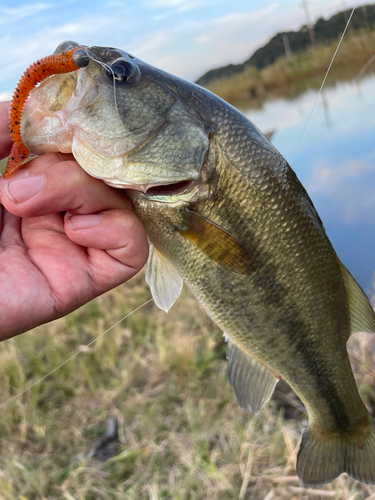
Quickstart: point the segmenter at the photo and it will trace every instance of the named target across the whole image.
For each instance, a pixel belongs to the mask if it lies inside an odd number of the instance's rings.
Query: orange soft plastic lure
[[[51,55],[41,59],[29,66],[20,79],[13,95],[10,111],[10,119],[9,123],[11,136],[13,144],[3,177],[7,177],[21,166],[26,158],[29,156],[29,151],[23,143],[21,135],[21,118],[24,107],[30,92],[36,85],[52,75],[71,72],[88,65],[90,61],[90,57],[85,49],[81,47],[75,47],[63,53]]]

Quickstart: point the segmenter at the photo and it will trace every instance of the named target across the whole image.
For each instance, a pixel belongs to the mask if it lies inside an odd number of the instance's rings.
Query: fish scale
[[[70,92],[63,100],[70,109],[63,124],[73,138],[72,150],[77,160],[88,173],[115,187],[127,189],[134,211],[143,223],[150,241],[150,255],[145,275],[157,305],[167,311],[181,292],[182,280],[186,282],[207,312],[225,333],[228,344],[228,378],[240,406],[257,413],[269,399],[278,380],[284,377],[306,405],[310,427],[304,431],[297,461],[297,473],[306,486],[316,486],[331,481],[344,471],[363,482],[375,483],[375,426],[358,393],[345,344],[352,331],[375,331],[375,316],[367,298],[337,257],[312,202],[287,162],[254,125],[235,109],[205,89],[161,71],[118,49],[79,46],[85,48],[91,59],[88,65],[77,72],[76,91],[61,78],[40,84],[26,107],[22,123],[22,138],[29,151],[40,153],[51,148],[50,141],[58,148],[59,129],[53,130],[54,85],[56,96]],[[120,67],[131,76],[129,82],[116,79],[115,70]],[[50,124],[39,126],[37,117],[44,113],[52,118]],[[74,42],[65,42],[57,49],[58,53],[79,45]]]

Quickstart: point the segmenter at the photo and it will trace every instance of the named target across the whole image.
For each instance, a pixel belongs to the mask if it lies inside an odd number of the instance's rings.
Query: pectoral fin
[[[146,281],[149,285],[152,293],[153,298],[157,306],[167,312],[181,293],[183,282],[179,274],[168,260],[151,244],[150,245],[149,257],[146,266]]]
[[[181,228],[177,228],[179,232],[196,246],[213,261],[220,266],[235,273],[243,275],[251,275],[254,271],[256,267],[255,261],[248,251],[239,241],[226,231],[211,221],[197,213],[185,207],[184,212],[184,222],[187,227]]]
[[[241,408],[249,410],[256,415],[272,396],[275,386],[278,380],[272,372],[249,356],[249,354],[238,345],[229,339],[227,352],[228,364],[227,372],[229,381],[237,401]]]

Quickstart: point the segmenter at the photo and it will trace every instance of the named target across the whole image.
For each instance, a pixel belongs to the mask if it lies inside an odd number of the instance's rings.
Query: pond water
[[[332,86],[326,85],[308,122],[305,133],[301,136],[305,127],[318,93],[315,89],[307,90],[294,99],[290,97],[264,101],[261,109],[246,109],[245,103],[241,111],[265,133],[274,131],[271,140],[275,146],[286,158],[307,190],[323,222],[329,237],[340,258],[363,288],[370,298],[374,297],[375,249],[375,74],[370,74],[357,81],[336,81]]]

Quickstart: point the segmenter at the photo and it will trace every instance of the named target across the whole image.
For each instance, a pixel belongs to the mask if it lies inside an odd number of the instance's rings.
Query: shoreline
[[[312,47],[303,52],[281,58],[271,65],[261,70],[256,69],[252,67],[240,73],[229,78],[215,80],[206,88],[233,105],[245,101],[251,102],[255,105],[267,95],[271,93],[280,93],[289,86],[317,76],[321,77],[325,75],[338,44],[339,38],[328,44]],[[351,34],[344,38],[331,69],[332,72],[354,65],[359,67],[357,75],[361,69],[375,53],[375,31],[362,30]]]

